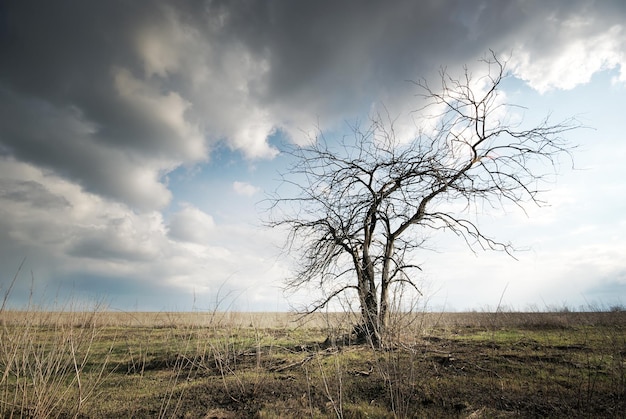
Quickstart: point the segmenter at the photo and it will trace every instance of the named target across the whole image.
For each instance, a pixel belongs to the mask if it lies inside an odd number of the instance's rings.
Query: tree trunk
[[[388,324],[389,294],[388,296],[390,280],[390,265],[394,249],[394,243],[393,239],[388,239],[386,244],[381,275],[380,306],[379,322],[380,326],[380,331],[384,332]]]
[[[355,332],[357,336],[357,341],[361,343],[367,343],[375,347],[379,347],[381,342],[381,332],[379,320],[379,311],[374,278],[375,273],[373,264],[370,259],[368,252],[365,249],[362,262],[363,266],[361,272],[362,278],[359,278],[359,295],[361,306],[362,324],[355,326]]]
[[[380,347],[381,343],[381,332],[378,317],[376,298],[367,297],[366,300],[368,302],[366,306],[361,308],[362,317],[361,322],[354,327],[354,332],[357,339],[357,343],[366,343],[376,348]]]

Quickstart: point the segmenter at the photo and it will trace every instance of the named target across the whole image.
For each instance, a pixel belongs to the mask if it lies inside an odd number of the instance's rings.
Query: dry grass
[[[304,320],[288,313],[134,313],[106,312],[97,307],[88,311],[1,311],[0,354],[0,417],[264,417],[566,417],[620,417],[626,406],[626,312],[570,313],[424,313],[399,316],[384,350],[374,350],[366,346],[342,345],[344,335],[350,328],[350,316],[345,314],[317,315]]]
[[[344,313],[317,313],[304,317],[300,314],[283,312],[136,312],[106,311],[101,309],[78,312],[74,310],[54,311],[32,309],[28,310],[4,310],[0,318],[0,323],[8,325],[13,324],[20,324],[27,317],[31,325],[47,326],[51,324],[77,327],[87,326],[91,324],[101,327],[140,327],[163,328],[187,328],[211,326],[242,328],[248,327],[265,328],[313,328],[342,327],[354,316]]]
[[[315,313],[305,317],[297,313],[277,312],[135,312],[107,311],[98,305],[82,312],[71,306],[64,311],[53,311],[36,309],[24,310],[5,310],[1,312],[0,321],[1,325],[22,324],[26,318],[29,324],[35,326],[112,327],[188,328],[212,326],[228,328],[288,329],[324,329],[341,331],[348,330],[355,316],[350,313]],[[408,323],[415,330],[438,328],[449,329],[466,327],[489,328],[518,327],[516,328],[567,327],[574,325],[600,326],[617,325],[624,326],[624,311],[561,312],[467,312],[439,313],[428,312],[403,314],[402,324],[394,326],[401,329]]]

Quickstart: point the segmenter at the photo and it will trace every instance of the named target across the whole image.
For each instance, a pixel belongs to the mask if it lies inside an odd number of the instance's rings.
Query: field
[[[626,410],[626,312],[617,310],[604,312],[496,313],[418,313],[397,315],[382,350],[351,343],[349,332],[355,320],[348,314],[321,314],[303,319],[288,313],[123,313],[94,310],[57,312],[0,310],[0,417],[158,418],[163,417],[214,418],[320,418],[465,417],[469,418],[562,417],[624,417]]]

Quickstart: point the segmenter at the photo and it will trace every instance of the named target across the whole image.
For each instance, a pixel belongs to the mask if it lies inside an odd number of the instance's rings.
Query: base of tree
[[[370,329],[366,326],[362,324],[357,324],[353,326],[351,331],[338,336],[328,336],[321,346],[323,348],[356,345],[366,345],[379,348],[382,340],[373,333],[370,333]]]

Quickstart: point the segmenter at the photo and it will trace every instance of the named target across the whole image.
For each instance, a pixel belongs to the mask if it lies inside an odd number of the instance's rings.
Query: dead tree
[[[310,305],[308,312],[317,311],[342,294],[353,291],[359,302],[361,322],[358,328],[361,338],[378,347],[388,323],[391,288],[395,284],[409,285],[419,291],[414,275],[420,268],[413,262],[416,251],[423,247],[429,234],[441,230],[452,231],[466,242],[469,247],[513,252],[511,245],[484,234],[472,214],[485,208],[500,209],[509,202],[523,208],[530,204],[542,205],[540,187],[547,176],[556,173],[560,155],[570,156],[571,146],[561,135],[580,126],[573,118],[554,124],[547,118],[529,129],[507,122],[512,107],[502,102],[499,88],[506,75],[506,65],[493,54],[482,61],[486,69],[484,76],[475,79],[466,67],[463,77],[455,78],[443,69],[436,89],[424,80],[414,82],[426,104],[415,113],[430,127],[409,141],[396,137],[392,121],[379,117],[373,118],[364,130],[358,124],[351,127],[354,135],[330,142],[321,134],[307,145],[285,150],[295,162],[283,175],[285,188],[270,200],[273,205],[271,226],[287,228],[289,232],[288,249],[296,253],[299,262],[294,275],[287,283],[288,287],[297,289],[307,284],[318,284],[326,296]],[[457,212],[449,208],[465,208]]]

